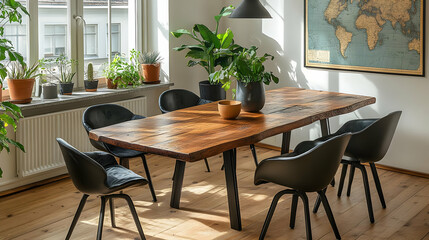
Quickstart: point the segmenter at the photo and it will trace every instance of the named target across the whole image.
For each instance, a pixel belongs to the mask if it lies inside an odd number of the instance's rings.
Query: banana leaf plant
[[[176,38],[179,38],[184,35],[188,36],[196,42],[194,45],[184,45],[172,49],[179,51],[188,50],[185,58],[191,58],[186,66],[191,67],[198,65],[203,67],[209,75],[216,71],[215,67],[219,66],[226,67],[230,64],[233,59],[232,56],[243,49],[242,47],[234,43],[234,34],[229,28],[223,33],[218,33],[220,21],[222,17],[230,15],[234,9],[234,6],[223,7],[219,14],[214,17],[216,24],[216,30],[212,31],[206,26],[202,24],[195,24],[191,31],[184,29],[179,29],[170,33]]]
[[[0,102],[0,110],[3,110],[3,112],[0,116],[0,153],[5,149],[9,154],[10,150],[10,144],[15,146],[22,151],[25,152],[24,146],[21,144],[7,137],[7,127],[11,125],[16,132],[18,120],[23,117],[20,108],[13,104],[9,102]],[[3,171],[0,167],[0,179],[2,176]]]

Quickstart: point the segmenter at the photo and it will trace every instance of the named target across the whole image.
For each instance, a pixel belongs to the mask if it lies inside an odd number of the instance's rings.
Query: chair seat
[[[108,151],[116,157],[121,158],[132,158],[140,156],[145,153],[142,152],[129,149],[122,148],[111,145],[105,144],[107,148]]]
[[[107,174],[107,178],[106,183],[107,187],[110,189],[110,193],[124,188],[132,185],[141,184],[147,184],[148,182],[147,180],[139,175],[128,169],[119,165],[115,165],[117,166],[112,166],[105,169]]]

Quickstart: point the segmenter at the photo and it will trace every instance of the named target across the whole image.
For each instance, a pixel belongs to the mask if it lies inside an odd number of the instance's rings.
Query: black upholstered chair
[[[211,101],[202,99],[198,96],[192,92],[184,89],[173,89],[165,91],[160,95],[159,100],[159,107],[162,113],[166,113],[177,110],[194,106],[205,104],[213,102]],[[255,163],[256,167],[258,164],[255,146],[252,143],[250,146]],[[207,159],[204,159],[208,173],[210,171],[209,165]]]
[[[87,133],[94,129],[100,128],[119,123],[131,120],[142,119],[146,117],[136,115],[127,109],[121,106],[114,104],[101,104],[92,106],[86,109],[83,115],[82,123]],[[108,152],[120,159],[120,164],[128,168],[128,158],[140,157],[142,160],[148,182],[149,187],[154,202],[158,201],[157,200],[154,188],[152,182],[149,169],[145,157],[145,153],[133,150],[118,147],[108,144],[90,139],[91,144],[96,148],[102,151]]]
[[[148,183],[146,179],[123,167],[118,164],[113,156],[104,152],[100,152],[82,153],[70,145],[62,139],[57,138],[65,162],[70,176],[75,186],[83,195],[66,237],[66,240],[70,238],[75,227],[89,195],[99,195],[101,200],[101,205],[98,229],[97,235],[97,239],[101,239],[104,219],[106,200],[109,200],[110,206],[111,219],[112,227],[116,227],[113,200],[115,198],[121,198],[126,200],[130,209],[141,239],[145,238],[136,210],[130,197],[125,194],[111,194],[127,187],[135,185],[144,185]]]
[[[365,167],[362,163],[368,163],[370,167],[381,203],[382,207],[386,209],[386,205],[378,175],[374,162],[380,161],[384,157],[388,150],[393,137],[402,112],[399,110],[379,119],[363,119],[353,120],[346,123],[335,133],[332,135],[338,135],[347,132],[353,133],[344,155],[349,158],[345,158],[341,161],[342,165],[342,169],[338,191],[338,196],[341,197],[348,166],[350,165],[349,179],[347,192],[347,196],[350,196],[355,169],[358,168],[361,172],[363,177],[363,181],[367,204],[370,221],[373,223],[374,219],[372,203],[370,193],[368,177]],[[314,212],[316,212],[317,208],[320,203],[316,202]]]
[[[266,233],[277,204],[281,196],[285,194],[293,194],[290,221],[290,228],[294,229],[298,199],[299,196],[302,200],[304,205],[307,239],[312,239],[311,227],[307,192],[317,192],[322,200],[326,213],[337,239],[341,238],[335,222],[334,218],[324,191],[334,176],[338,168],[345,149],[350,138],[350,134],[345,134],[323,141],[306,141],[297,145],[294,152],[261,161],[256,169],[254,183],[257,185],[269,182],[281,185],[290,188],[279,192],[275,196],[269,210],[264,224],[259,239],[264,239]]]

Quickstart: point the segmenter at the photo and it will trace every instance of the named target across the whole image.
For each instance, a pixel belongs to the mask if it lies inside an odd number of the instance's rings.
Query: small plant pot
[[[74,83],[72,82],[70,83],[60,83],[60,94],[63,95],[72,95]]]
[[[42,85],[42,92],[41,97],[44,99],[53,99],[58,98],[58,88],[56,84],[54,85]]]
[[[230,120],[235,119],[238,117],[241,111],[241,102],[239,101],[234,101],[224,100],[218,102],[218,109],[220,116],[224,119]]]
[[[223,100],[226,99],[226,91],[222,88],[222,84],[217,84],[213,85],[207,80],[203,81],[200,81],[199,83],[200,97],[203,99],[213,101]]]
[[[110,89],[117,89],[117,84],[114,84],[112,79],[107,79],[107,88]]]
[[[144,80],[143,84],[144,83],[149,84],[153,84],[160,83],[160,78],[159,80],[160,75],[160,71],[161,65],[160,63],[156,64],[141,64]]]
[[[86,80],[84,81],[85,89],[88,92],[96,92],[98,87],[98,80],[88,81],[90,80]]]
[[[33,87],[35,82],[35,79],[8,79],[8,84],[11,101],[11,102],[15,103],[20,104],[30,103],[32,100],[31,96],[32,96]]]

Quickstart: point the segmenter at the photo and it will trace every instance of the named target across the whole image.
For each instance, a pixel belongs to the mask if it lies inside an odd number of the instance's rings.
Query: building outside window
[[[111,26],[112,31],[111,36],[111,45],[112,57],[114,57],[116,55],[120,55],[121,53],[121,24],[119,23],[112,23]]]
[[[44,44],[43,42],[44,48],[44,57],[57,57],[61,55],[66,53],[67,35],[66,31],[67,27],[66,25],[60,24],[58,25],[45,25]]]
[[[4,37],[12,42],[12,44],[17,52],[21,53],[25,60],[27,57],[27,44],[26,40],[27,38],[26,29],[26,25],[22,24],[23,25],[11,24],[6,24],[4,27]]]
[[[96,24],[88,24],[85,26],[84,35],[84,44],[85,48],[84,51],[85,57],[97,57],[98,55],[98,25]]]

